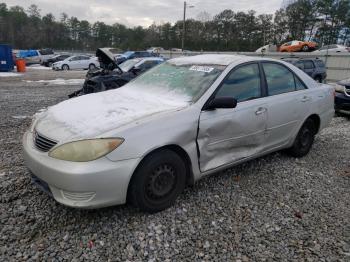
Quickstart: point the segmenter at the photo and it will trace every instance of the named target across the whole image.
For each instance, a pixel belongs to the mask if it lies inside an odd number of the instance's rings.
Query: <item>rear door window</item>
[[[318,67],[325,67],[325,65],[323,61],[321,60],[316,60],[316,63]]]
[[[271,63],[263,62],[263,67],[268,87],[268,93],[270,96],[285,93],[291,92],[296,90],[294,75],[291,71],[284,66],[280,64],[275,63]]]
[[[305,60],[304,62],[303,60],[304,66],[304,68],[307,69],[311,69],[315,68],[314,63],[310,60]]]

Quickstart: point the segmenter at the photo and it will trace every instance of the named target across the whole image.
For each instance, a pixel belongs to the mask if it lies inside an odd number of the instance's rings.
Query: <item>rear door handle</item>
[[[263,107],[259,107],[257,110],[256,112],[255,110],[255,114],[257,115],[260,115],[266,112],[267,110],[267,109]]]
[[[306,96],[304,96],[303,98],[302,96],[301,102],[305,102],[310,101],[310,97]]]

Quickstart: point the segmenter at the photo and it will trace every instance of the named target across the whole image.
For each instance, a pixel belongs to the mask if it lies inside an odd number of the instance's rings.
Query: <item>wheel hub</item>
[[[174,187],[175,183],[175,173],[174,168],[170,166],[171,165],[163,164],[154,169],[154,170],[150,176],[148,185],[147,186],[147,190],[148,194],[151,198],[156,199],[163,197],[167,195],[171,192]]]

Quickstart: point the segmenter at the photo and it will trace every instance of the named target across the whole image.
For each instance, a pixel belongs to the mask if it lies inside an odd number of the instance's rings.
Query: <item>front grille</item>
[[[34,144],[37,149],[43,152],[47,152],[57,144],[57,142],[41,135],[38,132],[34,131]]]

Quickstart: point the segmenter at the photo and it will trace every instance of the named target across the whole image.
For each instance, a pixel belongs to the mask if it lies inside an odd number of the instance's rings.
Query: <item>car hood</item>
[[[36,131],[49,138],[60,142],[91,138],[102,137],[104,133],[110,132],[118,129],[132,123],[146,121],[151,118],[185,108],[189,105],[189,100],[187,96],[170,93],[158,92],[154,90],[146,93],[145,89],[134,84],[128,84],[118,89],[82,96],[64,101],[54,106],[50,107],[44,112],[39,114],[36,121],[35,126]]]
[[[112,63],[112,64],[116,65],[116,62],[113,53],[109,51],[109,48],[98,48],[96,51],[96,57],[98,57],[99,61],[103,64],[108,65]]]

